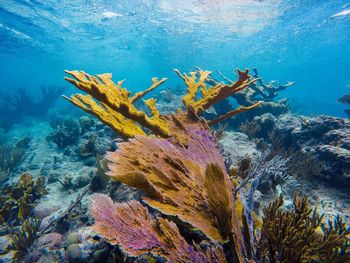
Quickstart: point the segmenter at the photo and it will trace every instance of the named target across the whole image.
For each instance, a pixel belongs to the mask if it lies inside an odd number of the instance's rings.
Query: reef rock
[[[284,114],[275,119],[273,126],[270,123],[268,131],[262,124],[266,116],[255,117],[247,126],[254,127],[258,131],[253,134],[255,138],[261,138],[273,143],[279,142],[283,148],[298,152],[305,152],[315,157],[324,166],[318,176],[332,183],[346,187],[350,187],[350,122],[345,119],[329,116],[324,116],[310,117],[288,114]]]
[[[219,147],[224,159],[226,165],[231,167],[231,165],[235,166],[244,159],[256,160],[261,154],[256,145],[253,141],[249,140],[249,138],[246,134],[239,132],[225,132],[225,134],[219,142]]]

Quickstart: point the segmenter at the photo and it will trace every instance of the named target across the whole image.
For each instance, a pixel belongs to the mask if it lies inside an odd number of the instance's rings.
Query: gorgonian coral
[[[137,201],[131,201],[127,203],[114,203],[109,196],[101,194],[95,194],[93,198],[93,204],[91,210],[92,215],[95,220],[94,230],[105,238],[112,244],[119,244],[125,252],[132,256],[138,256],[150,253],[156,257],[164,257],[170,262],[194,262],[198,263],[213,262],[225,262],[225,258],[222,250],[219,246],[203,250],[197,246],[192,246],[181,236],[175,223],[159,217],[154,218],[148,212],[146,208]]]
[[[262,247],[261,253],[263,258],[267,259],[271,262],[348,262],[350,259],[350,230],[339,217],[333,222],[329,222],[328,226],[322,224],[322,217],[316,211],[309,208],[307,197],[302,197],[296,194],[294,196],[294,209],[291,211],[285,211],[281,208],[283,204],[283,197],[276,198],[264,211],[265,216],[263,220],[261,245]]]

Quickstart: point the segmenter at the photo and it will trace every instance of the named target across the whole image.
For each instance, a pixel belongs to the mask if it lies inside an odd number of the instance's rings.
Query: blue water
[[[63,69],[77,69],[92,73],[113,72],[114,80],[127,79],[127,87],[134,91],[142,89],[149,85],[151,76],[169,77],[168,86],[175,86],[180,81],[172,71],[175,67],[183,71],[190,71],[195,66],[210,70],[220,70],[230,77],[234,68],[258,68],[264,79],[269,80],[293,81],[297,84],[281,94],[281,97],[289,97],[293,102],[295,112],[307,114],[327,114],[344,117],[344,105],[338,104],[337,99],[350,90],[345,86],[350,84],[350,2],[346,0],[214,0],[167,0],[113,1],[101,0],[97,1],[79,0],[0,0],[0,60],[1,90],[10,91],[18,87],[24,87],[34,94],[38,91],[40,85],[61,85],[69,87],[63,80]]]

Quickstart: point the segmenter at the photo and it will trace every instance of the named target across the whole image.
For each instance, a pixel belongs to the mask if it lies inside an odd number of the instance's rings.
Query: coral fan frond
[[[174,223],[162,218],[153,218],[148,212],[146,208],[142,206],[140,202],[136,201],[121,204],[117,203],[113,203],[112,199],[106,195],[100,194],[96,194],[93,198],[93,204],[91,210],[92,215],[95,219],[95,224],[93,228],[99,235],[105,238],[112,244],[119,244],[125,252],[132,256],[137,256],[150,253],[154,256],[158,256],[166,258],[170,262],[226,262],[221,248],[218,246],[214,248],[208,248],[205,252],[197,246],[194,247],[188,244],[186,240],[181,236],[177,227]]]
[[[241,249],[243,245],[243,239],[239,228],[238,217],[235,212],[232,191],[233,186],[225,170],[223,162],[216,148],[215,140],[208,130],[199,129],[200,125],[187,126],[183,124],[189,140],[187,146],[166,139],[145,137],[137,137],[119,145],[119,150],[115,152],[109,152],[106,157],[109,162],[110,176],[114,179],[141,190],[144,192],[143,199],[147,204],[167,215],[176,216],[184,222],[186,222],[199,229],[212,240],[222,242],[229,240],[234,241],[235,245],[233,249],[236,257],[243,261]]]
[[[136,128],[137,124],[148,129],[153,133],[162,137],[169,137],[168,122],[159,114],[151,117],[147,116],[145,112],[138,110],[133,103],[163,83],[166,79],[158,81],[157,77],[152,79],[153,83],[150,88],[142,92],[136,93],[134,96],[130,97],[130,92],[122,87],[124,81],[119,81],[116,85],[112,80],[112,74],[103,74],[95,76],[92,76],[84,72],[74,71],[64,71],[75,78],[65,78],[66,80],[74,85],[81,90],[89,94],[91,97],[85,97],[81,95],[73,95],[69,101],[91,114],[93,114],[109,125],[115,130],[125,137],[133,137],[142,134],[141,128]],[[152,105],[153,112],[159,112],[154,110],[156,105]],[[95,98],[100,104],[94,101]]]

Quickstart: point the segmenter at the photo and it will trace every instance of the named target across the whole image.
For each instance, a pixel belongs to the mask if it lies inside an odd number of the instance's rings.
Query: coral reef
[[[153,85],[145,91],[132,95],[122,87],[123,81],[115,85],[111,80],[111,75],[106,74],[93,77],[83,72],[69,72],[75,79],[66,79],[90,95],[74,95],[67,99],[87,112],[97,117],[128,141],[119,143],[115,152],[108,152],[106,156],[109,171],[108,175],[115,180],[142,191],[141,200],[156,211],[157,216],[151,216],[146,208],[138,201],[130,201],[126,203],[113,203],[112,199],[105,195],[95,195],[91,212],[95,220],[94,230],[111,244],[116,244],[130,256],[139,256],[151,253],[157,260],[160,256],[170,262],[238,262],[253,261],[260,257],[268,257],[274,262],[274,256],[268,256],[263,245],[268,243],[266,226],[269,225],[265,217],[265,225],[261,225],[254,212],[254,193],[265,177],[267,181],[273,181],[273,187],[291,180],[287,174],[287,163],[292,159],[278,155],[265,155],[259,163],[252,162],[246,156],[240,161],[238,169],[232,169],[228,163],[223,162],[216,140],[225,138],[227,134],[219,130],[213,135],[209,127],[237,114],[259,106],[259,102],[227,112],[216,118],[207,120],[199,117],[212,107],[226,98],[246,89],[260,78],[255,71],[255,78],[249,76],[247,71],[238,71],[238,81],[226,84],[215,81],[210,72],[199,70],[188,75],[175,70],[187,85],[187,94],[181,99],[185,108],[172,115],[161,115],[155,106],[155,99],[145,100],[151,117],[134,105],[135,101],[164,82],[153,78]],[[291,85],[271,89],[265,93],[254,85],[251,89],[267,100],[272,100],[278,91]],[[340,219],[339,229],[329,228],[333,240],[338,238],[344,241],[345,226]],[[341,245],[328,243],[323,247],[334,252]],[[93,153],[92,136],[83,149]],[[294,239],[287,240],[288,244],[303,242],[301,234]],[[75,245],[71,252],[73,258],[81,252]],[[261,243],[257,243],[259,230],[264,231]],[[231,176],[226,172],[226,168],[231,168]],[[342,249],[346,249],[347,243],[342,242]],[[259,85],[269,88],[261,80]],[[260,153],[250,153],[254,158]],[[262,132],[257,126],[255,133]],[[316,222],[321,225],[321,216]],[[259,97],[256,93],[251,98]],[[192,240],[193,246],[187,240]]]
[[[262,258],[268,258],[270,262],[347,262],[350,258],[350,229],[346,227],[341,218],[337,217],[333,222],[329,222],[328,226],[322,224],[322,217],[317,213],[316,208],[313,212],[309,207],[307,197],[301,197],[295,193],[293,202],[295,208],[291,211],[283,211],[281,207],[284,201],[282,196],[276,199],[264,210],[264,214],[260,244],[262,248],[261,253]]]
[[[223,99],[245,88],[256,80],[248,76],[248,70],[244,72],[238,71],[238,81],[229,85],[220,84],[207,87],[206,81],[211,72],[199,71],[199,77],[195,71],[188,75],[175,71],[185,82],[189,92],[181,99],[187,111],[164,117],[155,107],[155,99],[145,101],[153,116],[149,118],[144,112],[137,110],[133,103],[161,83],[154,79],[150,89],[130,97],[130,93],[121,87],[122,81],[115,85],[111,80],[111,76],[106,74],[93,77],[85,73],[75,72],[68,72],[76,79],[66,79],[90,95],[74,95],[70,100],[73,104],[98,117],[125,138],[136,137],[127,142],[119,144],[118,152],[110,152],[107,157],[111,177],[130,186],[136,187],[144,192],[142,199],[149,205],[167,215],[176,216],[181,220],[199,229],[209,238],[214,241],[224,243],[228,242],[224,247],[231,259],[242,262],[246,252],[239,221],[240,215],[236,214],[232,192],[233,188],[220,155],[216,148],[216,142],[209,129],[208,124],[213,124],[259,105],[259,102],[249,107],[240,107],[225,114],[213,120],[206,121],[197,117],[206,110]],[[152,133],[164,138],[145,137],[146,133],[137,123]],[[100,100],[100,105],[95,102],[93,98]],[[107,235],[106,231],[101,234],[103,236]],[[202,96],[198,96],[199,91]]]
[[[292,158],[292,162],[295,175],[312,177],[316,177],[334,184],[344,187],[350,186],[349,176],[350,170],[350,123],[345,119],[327,116],[310,117],[287,114],[282,115],[277,118],[268,114],[264,114],[241,126],[241,130],[247,131],[250,127],[250,133],[251,138],[261,139],[279,149],[287,151],[291,156],[294,152],[298,154]],[[301,155],[304,156],[301,160]]]
[[[29,93],[28,95],[28,89],[22,88],[18,88],[14,94],[6,93],[1,93],[0,100],[0,109],[2,113],[0,119],[0,124],[2,128],[8,129],[15,123],[27,116],[32,117],[41,117],[47,114],[49,109],[59,97],[63,91],[63,87],[51,86],[41,86],[41,99],[39,100],[34,99]]]

